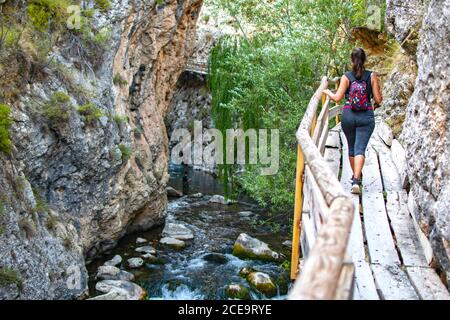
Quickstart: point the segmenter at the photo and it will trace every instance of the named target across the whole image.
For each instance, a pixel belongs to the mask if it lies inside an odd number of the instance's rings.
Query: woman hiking
[[[375,126],[374,114],[374,110],[383,100],[377,74],[365,69],[366,54],[362,47],[352,50],[351,59],[353,69],[342,76],[339,88],[335,94],[327,89],[323,93],[329,96],[331,100],[338,102],[345,96],[346,100],[343,112],[341,125],[348,143],[349,159],[353,173],[351,193],[358,194],[361,192],[360,188],[362,171],[365,161],[365,151]],[[376,104],[372,104],[372,97],[375,103]]]

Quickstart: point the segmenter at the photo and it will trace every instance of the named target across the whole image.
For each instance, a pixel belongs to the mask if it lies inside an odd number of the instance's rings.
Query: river
[[[228,284],[237,283],[250,287],[245,279],[238,275],[242,267],[250,267],[270,275],[278,286],[278,295],[272,299],[284,299],[290,284],[288,272],[281,264],[250,260],[242,260],[232,255],[232,247],[240,233],[245,233],[267,243],[272,249],[289,257],[290,249],[281,244],[289,238],[289,229],[287,221],[274,221],[277,223],[259,223],[263,221],[269,221],[274,218],[265,210],[246,197],[240,197],[237,204],[229,205],[212,204],[208,201],[212,195],[223,194],[223,186],[210,174],[190,169],[188,174],[189,180],[189,194],[202,193],[201,198],[185,197],[169,199],[166,222],[181,223],[193,231],[195,238],[188,243],[185,249],[179,251],[158,245],[163,227],[154,228],[149,231],[126,236],[121,240],[116,248],[92,262],[88,267],[90,278],[90,296],[100,294],[95,292],[95,275],[98,267],[118,253],[125,259],[140,256],[134,249],[140,245],[135,244],[137,237],[145,238],[156,248],[158,257],[163,264],[145,264],[142,268],[131,270],[124,268],[135,275],[135,282],[147,290],[149,299],[193,299],[197,300],[208,299],[227,299],[225,289]],[[183,171],[180,166],[170,165],[169,169],[171,177],[169,185],[181,191]],[[265,299],[265,296],[252,289],[250,293],[252,299]]]

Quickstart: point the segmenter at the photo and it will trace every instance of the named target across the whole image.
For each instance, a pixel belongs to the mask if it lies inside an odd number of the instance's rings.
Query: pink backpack
[[[347,100],[345,106],[350,109],[354,111],[360,111],[373,110],[371,102],[372,89],[370,80],[371,78],[371,72],[366,71],[361,79],[357,80],[351,71],[345,74],[349,78],[350,84],[347,90]]]

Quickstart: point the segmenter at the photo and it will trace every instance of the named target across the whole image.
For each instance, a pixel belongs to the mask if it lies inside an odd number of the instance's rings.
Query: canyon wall
[[[118,240],[127,233],[147,229],[164,221],[167,203],[166,188],[167,181],[168,141],[164,120],[178,79],[193,49],[197,19],[203,0],[166,0],[162,2],[151,0],[114,0],[108,10],[97,11],[94,18],[97,29],[108,28],[108,49],[88,65],[81,57],[73,44],[61,41],[52,49],[49,58],[54,63],[48,66],[41,80],[28,83],[21,94],[10,103],[13,121],[11,129],[12,154],[0,156],[0,231],[0,299],[70,299],[84,297],[87,291],[87,275],[85,263],[115,246]],[[96,106],[97,118],[93,120],[81,111],[70,111],[64,122],[50,123],[39,110],[55,103],[79,105],[87,101]]]
[[[446,0],[414,1],[406,1],[387,0],[386,25],[388,30],[402,46],[404,58],[398,62],[385,86],[387,94],[383,114],[388,123],[396,116],[395,131],[406,150],[408,181],[410,186],[409,201],[410,211],[418,222],[421,229],[427,237],[433,250],[436,266],[443,271],[443,279],[450,281],[450,110],[448,103],[450,96],[450,62],[447,58],[450,54],[450,2]]]

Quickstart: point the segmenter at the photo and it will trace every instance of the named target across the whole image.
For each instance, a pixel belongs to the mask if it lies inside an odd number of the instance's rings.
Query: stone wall
[[[11,272],[20,279],[21,287],[10,281],[8,285],[0,284],[0,298],[37,299],[65,299],[82,297],[87,287],[85,262],[114,247],[119,239],[127,233],[149,228],[164,221],[167,202],[166,194],[168,150],[168,141],[164,120],[178,79],[193,48],[196,23],[203,0],[165,1],[160,6],[153,0],[110,0],[111,8],[106,12],[96,12],[95,20],[98,28],[107,27],[111,32],[106,52],[87,70],[78,67],[84,63],[73,52],[72,44],[61,42],[52,50],[51,59],[70,73],[70,81],[62,79],[56,68],[48,68],[45,80],[27,85],[26,92],[11,104],[14,121],[11,131],[14,149],[11,157],[0,157],[0,185],[1,195],[0,272]],[[91,102],[101,109],[104,115],[94,123],[90,123],[77,112],[72,112],[67,122],[52,127],[39,111],[57,90],[68,95],[73,105],[79,105],[80,98],[72,90],[76,84],[77,92],[87,93]],[[75,288],[67,284],[73,280],[77,278]]]
[[[446,275],[447,281],[450,280],[450,139],[450,108],[448,104],[450,97],[450,62],[448,58],[450,51],[449,43],[450,35],[450,2],[446,0],[433,0],[431,1],[388,1],[386,23],[388,29],[396,39],[405,44],[405,39],[418,25],[422,26],[417,36],[417,50],[413,50],[408,46],[404,47],[406,54],[416,61],[418,70],[413,89],[411,76],[408,72],[403,86],[398,70],[403,67],[399,65],[391,75],[393,82],[387,86],[397,83],[398,89],[392,86],[391,91],[406,97],[411,90],[413,92],[405,108],[403,128],[399,137],[406,150],[408,176],[410,185],[409,201],[410,209],[430,242],[437,265]],[[429,3],[423,12],[423,23],[420,11],[424,3]],[[397,104],[394,99],[391,109]],[[417,56],[411,53],[417,51]]]

